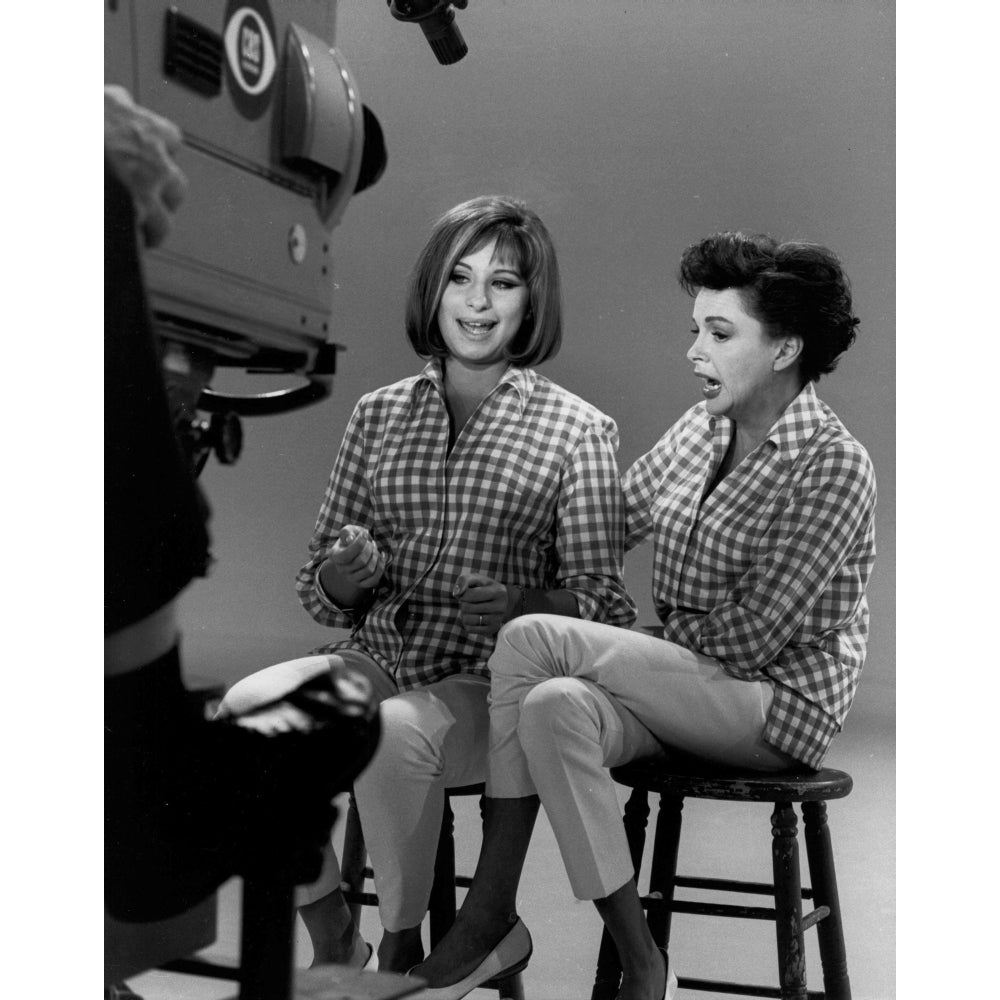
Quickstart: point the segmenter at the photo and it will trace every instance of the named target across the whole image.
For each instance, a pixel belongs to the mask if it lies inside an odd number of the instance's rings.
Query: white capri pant
[[[488,705],[489,678],[459,673],[419,689],[398,693],[394,680],[363,652],[347,649],[331,654],[309,656],[268,667],[237,682],[224,697],[220,712],[244,712],[281,697],[329,668],[337,659],[369,676],[380,701],[381,739],[372,761],[353,785],[365,841],[374,873],[381,923],[386,930],[399,931],[420,924],[428,908],[446,789],[485,781],[489,726]],[[298,888],[297,905],[320,899],[341,886],[342,875],[332,843],[327,846],[321,875],[313,885]]]
[[[744,681],[726,674],[719,662],[663,639],[607,625],[551,615],[531,615],[515,619],[501,630],[490,664],[492,679],[487,795],[494,798],[520,798],[538,793],[556,837],[575,896],[581,899],[605,898],[631,880],[633,873],[618,800],[608,768],[636,758],[662,753],[661,742],[718,762],[770,771],[791,766],[793,760],[761,738],[774,692],[769,681]]]

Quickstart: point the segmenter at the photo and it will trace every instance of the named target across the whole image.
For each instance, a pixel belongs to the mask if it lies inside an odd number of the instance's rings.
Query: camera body
[[[147,291],[156,329],[163,342],[166,374],[177,407],[250,415],[287,411],[327,395],[337,352],[332,325],[334,270],[332,234],[353,194],[378,179],[386,160],[378,121],[362,104],[352,72],[334,43],[337,0],[105,0],[105,80],[128,88],[136,102],[173,121],[183,132],[183,144],[175,159],[189,181],[186,196],[165,242],[144,254]],[[212,391],[209,383],[216,366],[303,376],[294,387],[257,395],[230,396]]]

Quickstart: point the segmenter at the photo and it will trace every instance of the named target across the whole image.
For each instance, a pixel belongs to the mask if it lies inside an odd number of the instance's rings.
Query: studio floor
[[[830,804],[829,813],[844,920],[849,971],[855,1000],[892,1000],[895,996],[895,745],[891,694],[879,699],[871,690],[865,706],[857,705],[826,763],[851,773],[855,787],[850,797]],[[521,888],[519,911],[532,933],[535,951],[524,977],[526,1000],[586,1000],[590,993],[601,928],[594,906],[573,899],[550,827],[542,814],[536,828]],[[678,869],[680,874],[770,881],[770,810],[766,805],[687,801]],[[674,918],[670,953],[677,972],[683,976],[774,985],[777,981],[773,923],[738,921],[681,914]],[[146,1000],[219,1000],[235,996],[233,984],[156,971],[134,977],[128,984]],[[234,960],[238,957],[240,882],[235,879],[220,889],[217,941],[204,955]],[[478,803],[470,797],[456,802],[456,835],[458,870],[472,872],[478,850]],[[820,965],[814,932],[806,932],[809,988],[821,989]],[[361,927],[368,941],[377,942],[380,931],[375,910],[365,907]],[[311,959],[311,948],[300,922],[296,948],[296,965],[306,967]],[[725,1000],[723,994],[680,990],[679,999]],[[472,1000],[484,1000],[497,994],[475,990]],[[645,892],[649,845],[639,888]],[[339,822],[334,835],[339,844],[343,826]]]

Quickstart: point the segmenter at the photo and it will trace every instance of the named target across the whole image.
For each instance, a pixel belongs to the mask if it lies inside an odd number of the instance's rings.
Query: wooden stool
[[[446,791],[441,830],[436,853],[433,884],[428,908],[431,949],[438,943],[456,919],[456,888],[469,888],[472,877],[455,874],[454,817],[450,802],[454,796],[483,795],[485,785],[479,784],[451,788]],[[372,869],[366,866],[366,849],[356,804],[352,794],[346,819],[342,867],[344,895],[350,907],[355,923],[359,925],[361,905],[378,906],[377,894],[364,891],[364,881],[373,877]],[[482,988],[498,990],[499,1000],[524,1000],[522,977],[518,972],[512,976],[488,981]]]
[[[610,769],[614,780],[633,789],[623,815],[636,881],[639,876],[649,812],[648,792],[660,794],[648,894],[643,900],[651,933],[658,946],[668,949],[672,913],[688,913],[775,921],[780,988],[679,978],[680,988],[799,1000],[807,998],[851,999],[836,878],[825,801],[848,796],[854,783],[848,774],[834,769],[763,772],[719,767],[669,750],[670,757],[641,760]],[[676,876],[684,797],[721,800],[774,803],[771,821],[774,884]],[[621,970],[614,944],[605,930],[601,945],[592,1000],[612,1000],[617,994]],[[732,906],[674,899],[675,887],[773,896],[774,908]],[[823,973],[824,992],[807,991],[803,931],[816,926]],[[797,835],[797,817],[792,803],[801,803],[812,889],[801,887]],[[802,900],[812,898],[816,909],[803,917]]]

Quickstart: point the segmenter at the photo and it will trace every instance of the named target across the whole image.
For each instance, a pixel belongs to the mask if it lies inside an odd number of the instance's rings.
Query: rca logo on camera
[[[255,119],[261,116],[270,104],[277,63],[274,38],[274,21],[266,0],[231,0],[227,6],[223,36],[226,55],[227,79],[231,95],[238,110],[246,118]]]

